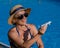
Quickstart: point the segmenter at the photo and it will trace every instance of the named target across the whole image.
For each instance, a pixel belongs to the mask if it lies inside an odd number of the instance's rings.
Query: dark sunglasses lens
[[[17,18],[19,19],[23,19],[23,15],[21,15]]]
[[[28,13],[25,13],[24,16],[27,17],[28,17]]]
[[[16,18],[18,19],[23,19],[24,16],[27,17],[28,17],[28,13],[23,14],[25,15],[21,15],[20,16]]]

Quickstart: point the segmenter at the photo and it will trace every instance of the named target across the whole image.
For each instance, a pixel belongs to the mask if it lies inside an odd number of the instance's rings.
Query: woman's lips
[[[22,22],[26,22],[26,20],[22,20]]]

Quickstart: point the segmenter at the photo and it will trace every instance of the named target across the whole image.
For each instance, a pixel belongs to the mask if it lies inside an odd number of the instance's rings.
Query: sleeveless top
[[[33,37],[33,36],[30,31],[30,30],[26,25],[27,29],[25,32],[24,37],[24,41],[28,40],[27,39],[27,36],[29,32],[31,36],[31,40]],[[14,42],[10,40],[10,42],[11,48],[25,48],[23,47],[19,47],[21,46],[17,47]],[[36,42],[29,48],[38,48],[38,46]],[[20,34],[16,26],[16,30],[18,34],[19,37],[20,35]]]

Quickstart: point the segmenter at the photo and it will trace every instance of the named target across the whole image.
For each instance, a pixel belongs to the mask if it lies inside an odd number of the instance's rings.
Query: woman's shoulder
[[[31,26],[36,26],[33,24],[27,24],[27,25],[33,27]]]
[[[36,26],[33,24],[29,24],[30,26],[30,28],[32,32],[33,36],[34,36],[38,33],[37,30]]]
[[[16,29],[16,27],[13,27],[9,29],[9,32],[17,30]]]
[[[9,29],[8,34],[9,35],[16,32],[16,27],[11,27],[13,28]]]
[[[35,28],[35,25],[33,24],[28,24],[29,27],[34,28]]]

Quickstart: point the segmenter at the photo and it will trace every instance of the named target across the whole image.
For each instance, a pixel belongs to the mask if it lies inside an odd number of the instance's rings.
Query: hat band
[[[9,14],[11,15],[15,13],[15,12],[19,10],[24,9],[24,7],[20,7],[16,9],[11,13]]]

